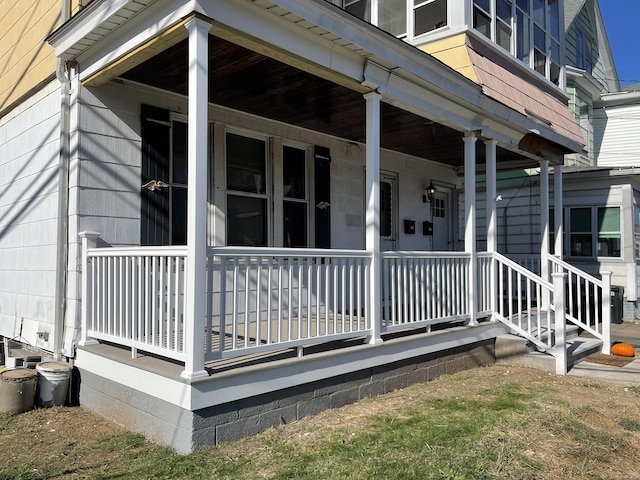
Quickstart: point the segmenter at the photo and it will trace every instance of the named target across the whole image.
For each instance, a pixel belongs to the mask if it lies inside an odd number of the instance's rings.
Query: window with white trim
[[[593,68],[592,61],[591,44],[591,40],[582,30],[578,29],[576,31],[576,67],[591,73]]]
[[[621,257],[621,207],[578,207],[569,209],[569,234],[570,256],[575,257],[612,257],[617,258]]]
[[[446,26],[448,22],[447,0],[339,0],[335,2],[345,10],[358,17],[377,26],[399,38],[414,38]]]
[[[269,138],[228,131],[226,135],[227,245],[257,246],[309,247],[309,213],[308,147],[284,143],[278,152],[270,152]]]
[[[559,0],[474,0],[473,19],[473,27],[480,33],[556,84],[560,86],[561,70],[561,37]]]

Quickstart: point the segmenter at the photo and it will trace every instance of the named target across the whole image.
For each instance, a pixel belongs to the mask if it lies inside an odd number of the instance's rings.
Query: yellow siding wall
[[[432,55],[436,58],[476,83],[479,83],[469,56],[467,50],[465,33],[456,36],[433,42],[420,46],[420,49]]]
[[[60,25],[61,0],[0,0],[0,116],[4,110],[40,84],[55,75],[56,61],[54,50],[44,39]],[[73,15],[78,12],[88,0],[72,0],[71,7]]]

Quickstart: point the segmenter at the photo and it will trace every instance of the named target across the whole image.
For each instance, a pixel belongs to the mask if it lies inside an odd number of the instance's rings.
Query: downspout
[[[67,281],[68,242],[69,167],[70,155],[70,105],[71,97],[70,80],[68,75],[66,61],[61,58],[57,58],[56,76],[61,85],[60,122],[60,142],[58,176],[59,193],[58,197],[56,251],[56,268],[55,272],[56,278],[53,342],[53,354],[55,360],[60,360],[63,352]],[[70,0],[61,0],[61,25],[70,19]]]

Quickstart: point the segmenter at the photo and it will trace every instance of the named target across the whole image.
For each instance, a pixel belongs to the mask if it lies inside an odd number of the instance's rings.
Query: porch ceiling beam
[[[322,65],[311,60],[301,55],[297,55],[286,49],[272,44],[267,43],[262,39],[250,35],[230,26],[215,21],[210,33],[218,37],[286,64],[317,76],[337,84],[362,93],[366,93],[372,90],[366,86],[362,85],[359,78],[354,78],[334,69],[329,65]]]
[[[83,85],[96,87],[105,84],[112,79],[122,74],[183,40],[187,38],[187,31],[184,25],[194,16],[180,21],[146,42],[123,55],[108,65],[82,81]]]

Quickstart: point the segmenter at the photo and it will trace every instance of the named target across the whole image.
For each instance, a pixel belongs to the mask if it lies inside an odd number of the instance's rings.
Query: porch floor
[[[310,345],[303,347],[303,356],[299,357],[297,348],[287,347],[274,351],[255,353],[229,358],[225,358],[206,362],[205,369],[212,376],[238,369],[242,370],[272,365],[276,362],[290,362],[302,358],[306,359],[322,354],[326,354],[356,347],[366,347],[366,336]],[[189,382],[180,376],[184,369],[184,363],[139,350],[134,357],[130,348],[102,341],[96,344],[87,345],[79,348],[93,354],[152,373],[176,380]],[[432,336],[448,331],[470,330],[470,336],[472,329],[477,327],[464,326],[464,322],[456,321],[431,325],[430,330],[425,326],[383,334],[382,338],[384,343],[407,337],[415,338]],[[227,333],[225,342],[229,347],[233,337]],[[219,340],[219,335],[213,334],[213,340],[216,344]],[[250,340],[255,341],[255,333]],[[236,337],[238,342],[244,339]],[[317,341],[322,342],[322,336]]]

